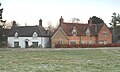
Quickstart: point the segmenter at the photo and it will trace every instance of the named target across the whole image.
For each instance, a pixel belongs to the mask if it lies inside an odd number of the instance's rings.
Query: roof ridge
[[[75,23],[65,22],[62,24],[88,24],[86,23]]]

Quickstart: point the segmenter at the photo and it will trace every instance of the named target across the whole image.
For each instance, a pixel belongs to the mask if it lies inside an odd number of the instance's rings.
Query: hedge
[[[79,44],[75,45],[63,44],[57,44],[56,43],[55,48],[92,48],[105,47],[120,47],[120,44],[118,43],[113,43],[109,44]]]

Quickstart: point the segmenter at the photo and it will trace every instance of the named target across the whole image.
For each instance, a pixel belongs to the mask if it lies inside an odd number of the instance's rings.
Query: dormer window
[[[89,36],[90,34],[90,32],[89,27],[86,31],[86,35]]]
[[[14,35],[15,38],[18,38],[18,34],[17,31]]]
[[[37,38],[38,36],[38,35],[35,31],[33,34],[33,38]]]
[[[77,30],[75,26],[72,31],[72,33],[75,37],[77,34]]]

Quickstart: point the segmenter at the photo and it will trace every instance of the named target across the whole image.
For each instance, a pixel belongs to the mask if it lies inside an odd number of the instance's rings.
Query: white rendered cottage
[[[43,26],[42,25],[42,21],[40,18],[39,22],[39,26],[22,26],[14,27],[10,30],[9,35],[7,39],[9,47],[18,47],[22,48],[33,47],[41,47],[39,48],[43,47],[41,48],[49,47],[50,42],[49,41],[49,35],[47,35],[47,33]]]

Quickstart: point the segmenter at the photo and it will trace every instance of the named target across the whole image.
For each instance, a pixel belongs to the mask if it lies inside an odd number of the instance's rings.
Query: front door
[[[25,48],[28,48],[28,41],[25,41]]]

